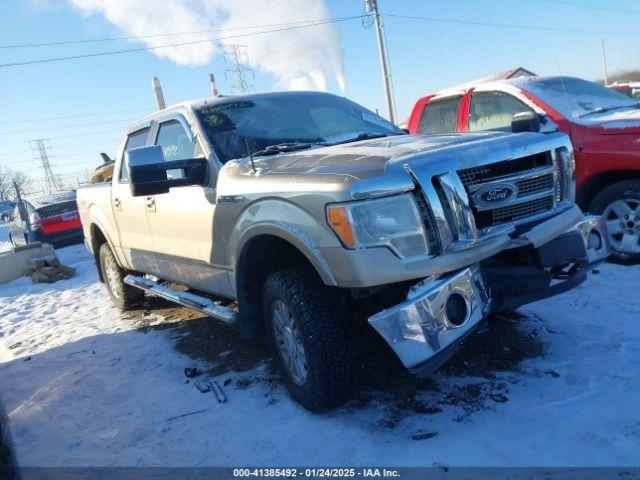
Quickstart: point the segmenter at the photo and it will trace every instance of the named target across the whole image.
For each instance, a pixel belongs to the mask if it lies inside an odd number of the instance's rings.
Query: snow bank
[[[507,337],[494,343],[487,332],[476,335],[477,351],[491,349],[491,365],[499,365],[517,348],[540,345],[542,351],[515,367],[493,372],[476,370],[474,356],[463,349],[450,367],[423,383],[404,379],[402,370],[393,370],[387,388],[365,386],[354,401],[337,410],[320,415],[307,412],[291,401],[264,363],[241,374],[229,372],[213,378],[224,385],[229,403],[218,404],[212,394],[201,394],[183,374],[184,367],[195,364],[206,371],[231,352],[229,348],[208,353],[207,361],[177,347],[193,333],[172,323],[151,324],[120,316],[111,306],[87,254],[80,245],[59,251],[61,261],[79,269],[76,278],[51,285],[31,285],[25,278],[0,287],[0,382],[3,399],[11,422],[18,459],[22,466],[63,466],[324,465],[559,465],[637,465],[640,442],[640,364],[639,279],[637,267],[605,266],[584,285],[568,294],[527,307],[523,319],[513,329],[521,345]],[[209,341],[229,331],[215,327],[195,341],[205,352]],[[404,389],[407,384],[414,390],[408,408]],[[435,432],[431,439],[413,440],[412,436]]]

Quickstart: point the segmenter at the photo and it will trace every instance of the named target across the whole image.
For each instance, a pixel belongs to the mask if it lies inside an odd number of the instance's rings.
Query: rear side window
[[[457,120],[461,97],[451,97],[446,99],[429,101],[426,105],[422,113],[418,128],[419,133],[448,133],[457,131]]]
[[[485,131],[489,130],[498,131],[511,131],[511,123],[514,115],[518,113],[531,111],[531,109],[511,95],[500,92],[479,92],[472,94],[470,103],[469,120],[469,131]]]
[[[146,145],[148,135],[149,131],[149,127],[129,134],[125,147],[125,151],[131,149],[141,147]],[[124,165],[124,157],[123,157],[120,168],[120,173],[119,178],[122,183],[128,181],[128,174],[126,169]]]

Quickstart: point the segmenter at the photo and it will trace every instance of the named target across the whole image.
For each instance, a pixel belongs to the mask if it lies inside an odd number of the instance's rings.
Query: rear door
[[[112,184],[111,197],[112,209],[118,229],[121,247],[130,267],[141,272],[157,274],[157,266],[153,252],[152,238],[146,212],[146,204],[148,200],[144,197],[132,197],[130,189],[128,175],[124,163],[124,152],[129,149],[147,145],[150,135],[151,125],[129,133],[124,147],[117,160],[117,167]]]
[[[418,133],[433,133],[435,134],[457,132],[458,117],[462,95],[457,95],[452,97],[432,99],[426,104],[419,119],[418,128]]]

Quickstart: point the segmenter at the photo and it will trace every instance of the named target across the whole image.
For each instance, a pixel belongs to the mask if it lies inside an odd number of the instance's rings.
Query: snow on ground
[[[518,314],[492,319],[487,329],[476,334],[442,371],[425,381],[408,376],[385,350],[372,347],[370,361],[363,365],[353,401],[329,413],[311,414],[290,400],[277,380],[260,344],[242,343],[231,329],[158,300],[151,300],[140,310],[121,317],[112,306],[82,245],[59,251],[61,260],[78,268],[77,277],[51,285],[33,285],[25,278],[0,286],[0,389],[10,421],[19,463],[23,466],[61,466],[324,465],[387,465],[637,466],[640,447],[640,331],[639,268],[604,265],[584,285],[567,294],[526,307]],[[196,364],[224,388],[229,401],[219,404],[211,393],[200,393],[182,370]]]

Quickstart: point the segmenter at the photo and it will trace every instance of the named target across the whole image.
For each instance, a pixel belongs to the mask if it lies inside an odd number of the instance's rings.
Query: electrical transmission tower
[[[231,88],[232,92],[247,93],[251,90],[254,90],[253,85],[249,84],[245,74],[250,73],[255,78],[253,71],[245,66],[249,62],[246,45],[233,45],[225,45],[223,48],[225,63],[230,64],[230,68],[225,71],[225,78],[227,78],[227,73],[233,73],[235,77],[236,82]]]
[[[35,139],[28,142],[31,148],[37,155],[36,159],[41,160],[47,192],[48,194],[62,190],[60,183],[57,176],[54,173],[51,165],[47,148],[51,148],[51,144],[50,139]]]

